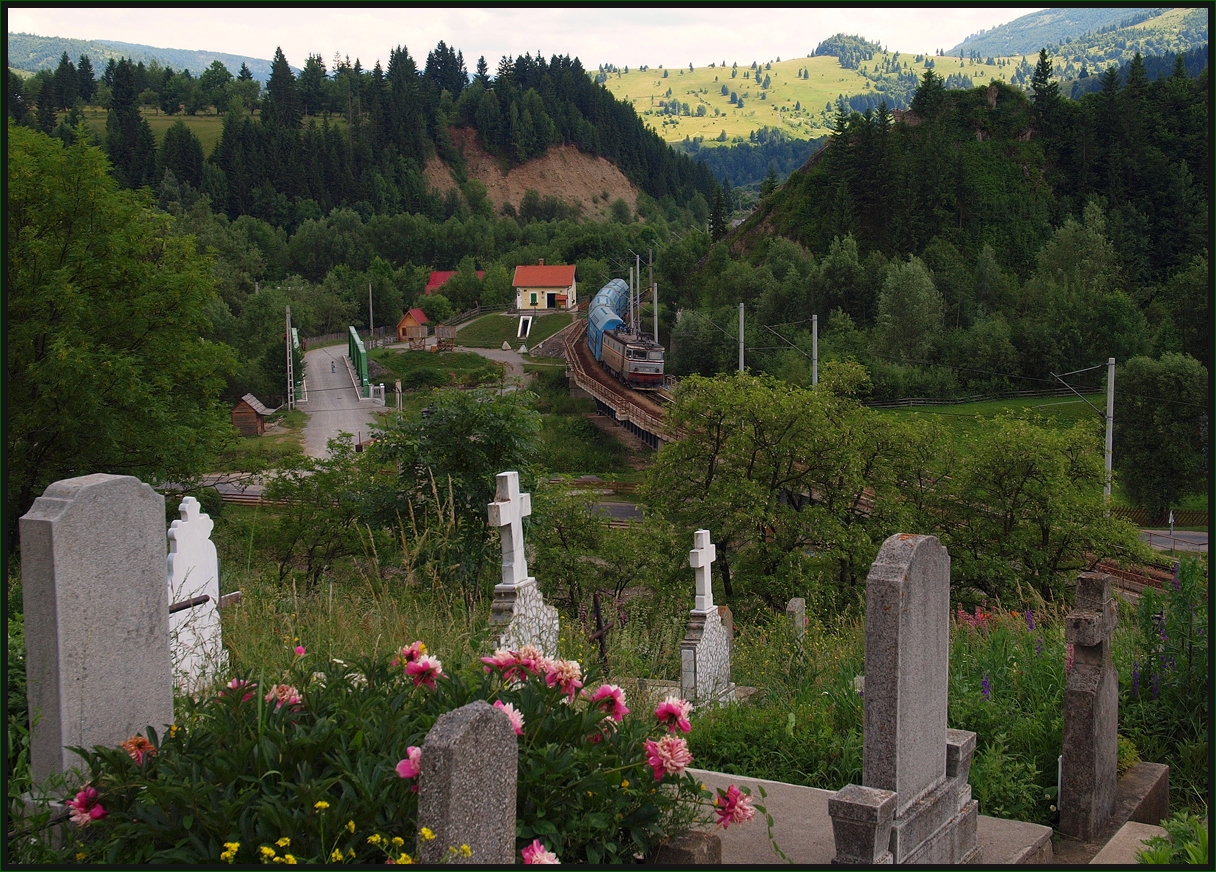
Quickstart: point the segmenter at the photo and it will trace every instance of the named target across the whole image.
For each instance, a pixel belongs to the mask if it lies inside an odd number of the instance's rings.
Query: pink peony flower
[[[298,690],[293,686],[285,684],[277,684],[272,687],[268,693],[264,696],[264,701],[269,702],[274,701],[276,710],[285,705],[292,706],[297,706],[301,703],[302,699]]]
[[[406,779],[417,778],[421,772],[420,768],[421,748],[417,746],[409,746],[407,749],[407,756],[398,763],[396,767],[396,771],[400,778]]]
[[[152,756],[156,754],[156,749],[149,740],[141,736],[137,735],[119,744],[138,765],[141,765],[145,755]]]
[[[294,649],[294,653],[296,657],[303,657],[306,653],[306,648],[301,645],[297,645]]]
[[[568,701],[572,702],[578,689],[582,687],[580,664],[574,660],[549,660],[544,680],[549,687],[557,686],[567,695]]]
[[[423,642],[419,641],[415,641],[411,645],[401,648],[390,662],[391,667],[396,667],[406,664],[412,663],[422,656],[426,654],[427,648]]]
[[[244,690],[248,691],[243,695],[241,702],[249,701],[253,696],[253,692],[256,688],[256,684],[243,679],[233,678],[226,688],[235,691]],[[226,691],[221,691],[221,695],[226,695]]]
[[[661,738],[658,742],[647,740],[644,745],[647,756],[647,761],[653,770],[656,782],[666,775],[681,776],[693,759],[683,738],[669,735]]]
[[[754,817],[755,811],[752,806],[750,796],[744,794],[734,785],[730,785],[729,789],[723,794],[719,788],[719,794],[714,801],[718,822],[724,829],[728,828],[730,823],[737,823],[749,821]]]
[[[555,853],[549,851],[538,839],[534,839],[533,843],[529,846],[524,848],[521,852],[524,864],[532,865],[541,864],[559,864],[560,862]]]
[[[408,662],[405,668],[405,674],[413,679],[415,686],[424,685],[433,690],[435,686],[435,678],[443,677],[441,661],[433,656],[422,654],[415,660]]]
[[[608,684],[603,684],[590,695],[590,700],[594,703],[598,703],[602,709],[610,714],[612,720],[619,723],[630,711],[626,706],[625,692],[619,686]]]
[[[98,803],[98,791],[91,786],[85,786],[72,800],[68,800],[65,804],[70,811],[70,817],[73,823],[81,827],[86,826],[92,822],[106,817],[107,811]]]
[[[517,736],[522,736],[523,732],[524,718],[521,712],[517,711],[511,703],[504,703],[500,700],[493,702],[494,707],[504,712],[509,718],[512,726]]]
[[[668,696],[655,710],[654,714],[660,723],[666,725],[670,733],[674,733],[678,729],[685,733],[690,732],[691,726],[688,719],[692,709],[691,703],[674,696]]]

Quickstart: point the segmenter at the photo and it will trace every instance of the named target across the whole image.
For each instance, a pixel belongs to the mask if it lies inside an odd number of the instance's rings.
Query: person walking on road
[[[335,373],[336,371],[336,362],[332,360],[331,361],[331,373]]]

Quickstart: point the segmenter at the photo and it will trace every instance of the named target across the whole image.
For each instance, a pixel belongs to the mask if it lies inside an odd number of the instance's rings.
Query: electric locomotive
[[[618,379],[630,387],[639,390],[658,390],[664,385],[664,348],[639,331],[632,330],[623,321],[629,307],[629,285],[621,279],[613,279],[602,288],[589,303],[587,337],[588,346],[596,360]]]

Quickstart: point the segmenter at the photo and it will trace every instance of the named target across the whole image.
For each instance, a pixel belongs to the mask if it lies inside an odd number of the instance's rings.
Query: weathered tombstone
[[[148,485],[131,476],[96,474],[54,482],[20,520],[28,698],[31,719],[30,758],[32,780],[36,785],[78,766],[68,747],[115,746],[152,725],[159,731],[173,722],[173,689],[168,634],[168,594],[165,571],[164,498]]]
[[[218,609],[220,598],[219,562],[215,546],[209,538],[215,524],[207,514],[203,513],[196,498],[187,495],[180,504],[181,518],[173,521],[167,533],[170,551],[167,558],[169,613],[169,635],[175,685],[185,693],[198,693],[225,668],[226,654],[222,645],[221,623]]]
[[[502,542],[502,582],[496,586],[490,621],[492,625],[505,627],[499,639],[499,647],[517,649],[527,644],[532,644],[548,657],[556,657],[559,628],[557,609],[545,603],[534,578],[529,576],[524,549],[522,520],[531,513],[530,493],[520,493],[518,471],[499,473],[497,479],[496,501],[488,504],[489,525],[499,528]]]
[[[734,699],[735,688],[730,679],[730,640],[721,614],[713,602],[711,579],[711,564],[716,558],[716,549],[707,530],[697,530],[694,535],[695,547],[690,552],[690,564],[696,572],[695,608],[691,610],[685,638],[681,641],[681,697],[697,705],[727,702]]]
[[[791,598],[787,605],[786,614],[789,621],[791,634],[797,642],[802,642],[805,637],[806,627],[805,598]]]
[[[441,715],[426,736],[422,749],[419,782],[418,825],[432,830],[436,838],[419,842],[420,863],[514,864],[518,740],[507,716],[481,699]],[[449,848],[469,845],[470,856],[450,855]]]
[[[1111,579],[1107,574],[1088,572],[1078,575],[1075,607],[1065,620],[1066,641],[1074,644],[1075,657],[1073,668],[1067,678],[1064,700],[1063,754],[1060,797],[1060,832],[1086,840],[1094,838],[1111,816],[1115,805],[1117,776],[1118,675],[1112,660],[1110,639],[1117,622],[1117,608],[1111,596]]]
[[[981,850],[977,844],[978,803],[972,800],[968,777],[975,746],[975,733],[946,729],[947,702],[949,605],[949,555],[935,537],[899,534],[886,539],[867,577],[865,672],[865,704],[863,716],[863,786],[850,785],[838,792],[829,804],[837,850],[836,863],[918,863],[945,864],[981,862]],[[890,821],[885,850],[882,833]]]

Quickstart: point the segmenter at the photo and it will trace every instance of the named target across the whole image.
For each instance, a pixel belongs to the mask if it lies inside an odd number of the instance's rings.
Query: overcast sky
[[[292,65],[301,68],[308,54],[319,54],[329,68],[336,51],[371,68],[377,59],[385,66],[390,48],[404,44],[421,67],[428,51],[441,40],[463,53],[469,72],[483,54],[493,72],[501,55],[566,54],[580,58],[587,69],[601,64],[671,66],[760,61],[806,56],[824,39],[839,32],[855,34],[905,53],[928,53],[954,46],[972,33],[1006,23],[1043,7],[864,8],[769,8],[755,4],[728,8],[657,7],[519,8],[242,7],[8,7],[8,31],[66,38],[116,40],[165,48],[204,50],[270,59],[279,45]]]

